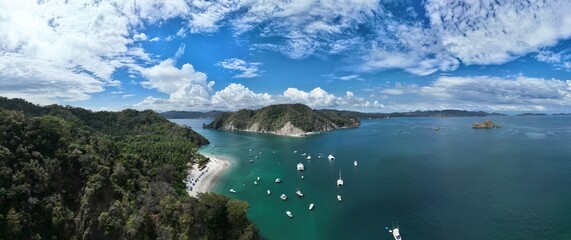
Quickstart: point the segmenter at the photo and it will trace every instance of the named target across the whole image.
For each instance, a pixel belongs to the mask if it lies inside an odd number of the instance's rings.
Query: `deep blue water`
[[[224,156],[232,161],[232,166],[215,187],[215,191],[250,203],[249,218],[255,222],[263,236],[268,239],[393,239],[384,228],[398,222],[404,240],[449,239],[479,240],[492,239],[571,239],[571,116],[549,116],[542,117],[446,118],[396,118],[388,120],[363,120],[360,128],[334,131],[300,138],[251,133],[218,131],[199,128],[205,119],[171,120],[191,127],[211,141],[210,145],[203,148],[202,152]],[[503,127],[498,129],[471,129],[471,123],[491,119]],[[334,184],[340,169],[346,186],[339,188]],[[300,174],[295,169],[298,162],[304,163],[307,170]],[[249,148],[259,158],[253,163],[249,163]],[[302,199],[296,198],[295,191],[298,187],[306,196]],[[306,161],[301,153],[309,153],[314,159]],[[282,192],[290,198],[285,202],[278,198]],[[336,156],[336,161],[328,161],[326,157],[330,153]],[[288,209],[295,215],[291,220],[284,214]],[[252,183],[258,175],[263,179],[257,186]],[[312,212],[307,209],[311,201],[317,205]],[[272,181],[278,177],[284,179],[280,185]],[[336,201],[337,193],[343,196],[343,202]],[[236,188],[237,194],[228,193],[229,188]],[[356,168],[352,165],[355,159],[360,165]],[[271,197],[266,194],[267,188],[272,190]],[[441,127],[438,132],[432,127]]]

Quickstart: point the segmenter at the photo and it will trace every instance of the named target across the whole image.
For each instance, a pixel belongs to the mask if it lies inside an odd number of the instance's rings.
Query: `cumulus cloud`
[[[259,66],[262,64],[258,62],[247,62],[241,59],[235,58],[230,58],[232,59],[227,59],[217,63],[216,65],[229,70],[236,71],[240,72],[238,74],[233,76],[232,78],[251,78],[259,76]]]
[[[535,57],[538,61],[547,63],[551,64],[556,67],[556,69],[566,70],[567,71],[571,71],[571,50],[567,49],[569,50],[559,51],[561,52],[556,52],[545,50],[538,52]]]

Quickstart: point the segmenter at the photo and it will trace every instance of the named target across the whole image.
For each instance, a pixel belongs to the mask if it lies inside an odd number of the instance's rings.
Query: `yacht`
[[[356,161],[354,161],[354,166],[357,167],[358,166],[358,162]]]
[[[286,211],[286,215],[291,218],[293,218],[293,216],[291,212],[290,211]]]
[[[306,158],[307,160],[311,160],[312,159],[311,156],[308,155]]]
[[[343,186],[344,184],[343,180],[341,176],[341,172],[339,169],[339,179],[337,180],[337,184],[338,188],[339,186]]]
[[[276,178],[275,183],[281,183],[282,180],[280,178]]]
[[[268,188],[267,193],[269,195],[271,195],[271,192]]]
[[[399,231],[398,227],[395,228],[391,231],[388,232],[392,232],[393,236],[395,240],[402,240],[402,238]]]
[[[287,200],[287,196],[284,194],[283,193],[280,197],[280,199],[285,200],[283,201]]]
[[[233,189],[228,190],[232,193],[236,193],[237,192]]]
[[[304,171],[304,165],[302,163],[298,163],[297,166],[297,170],[300,171]]]
[[[298,189],[296,192],[296,193],[299,197],[303,197],[303,193]]]
[[[312,202],[309,206],[309,210],[312,210],[314,208],[314,204]]]
[[[335,160],[335,157],[334,156],[330,154],[329,156],[328,154],[328,160]]]
[[[337,199],[340,203],[342,200],[341,195],[337,195]]]

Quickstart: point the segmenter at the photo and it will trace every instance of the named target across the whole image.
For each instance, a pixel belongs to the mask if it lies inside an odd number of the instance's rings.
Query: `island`
[[[547,114],[543,113],[524,113],[520,114],[515,115],[517,116],[547,116]]]
[[[322,112],[314,110],[303,104],[277,104],[255,110],[243,109],[236,112],[226,113],[221,113],[209,124],[205,126],[206,128],[235,131],[244,131],[266,133],[289,136],[304,136],[325,131],[329,131],[342,128],[355,128],[360,126],[360,120],[354,117],[342,116],[336,112]]]
[[[486,121],[479,123],[477,122],[472,124],[472,128],[477,129],[485,129],[500,128],[500,125],[499,125],[495,123],[490,120],[486,120]]]

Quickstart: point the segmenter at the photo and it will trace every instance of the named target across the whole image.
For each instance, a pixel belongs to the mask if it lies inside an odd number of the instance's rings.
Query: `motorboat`
[[[296,192],[296,193],[299,197],[303,197],[303,193],[298,189]]]
[[[309,206],[309,210],[312,210],[314,207],[314,203],[311,203]]]
[[[237,193],[236,192],[234,189],[230,189],[229,192],[233,193]]]
[[[259,183],[256,181],[254,181],[254,184],[257,185]]]
[[[399,227],[395,228],[394,229],[389,231],[390,232],[391,232],[395,240],[402,240],[402,238],[400,234],[400,232],[398,228]]]
[[[253,160],[249,160],[249,163],[253,163],[255,161]]]
[[[340,203],[342,200],[341,195],[337,195],[337,199]]]
[[[271,192],[268,188],[267,193],[269,195],[271,195]]]
[[[311,160],[312,158],[309,154],[306,158],[307,160]]]
[[[282,180],[280,178],[276,178],[275,183],[281,183]]]
[[[284,194],[283,193],[280,197],[280,199],[285,200],[283,201],[287,200],[287,196]]]
[[[301,177],[302,181],[304,178],[303,174]]]
[[[335,157],[333,155],[329,154],[328,156],[328,160],[335,160]]]
[[[357,167],[358,166],[358,162],[356,161],[354,161],[354,166]]]
[[[260,177],[258,175],[257,180],[258,181],[260,181]]]
[[[339,179],[337,181],[337,186],[339,187],[344,185],[344,184],[343,180],[341,176],[341,172],[339,169]]]
[[[300,171],[304,171],[304,165],[302,163],[298,163],[297,166],[297,170]]]
[[[291,218],[293,218],[293,214],[289,211],[286,211],[286,215]]]

